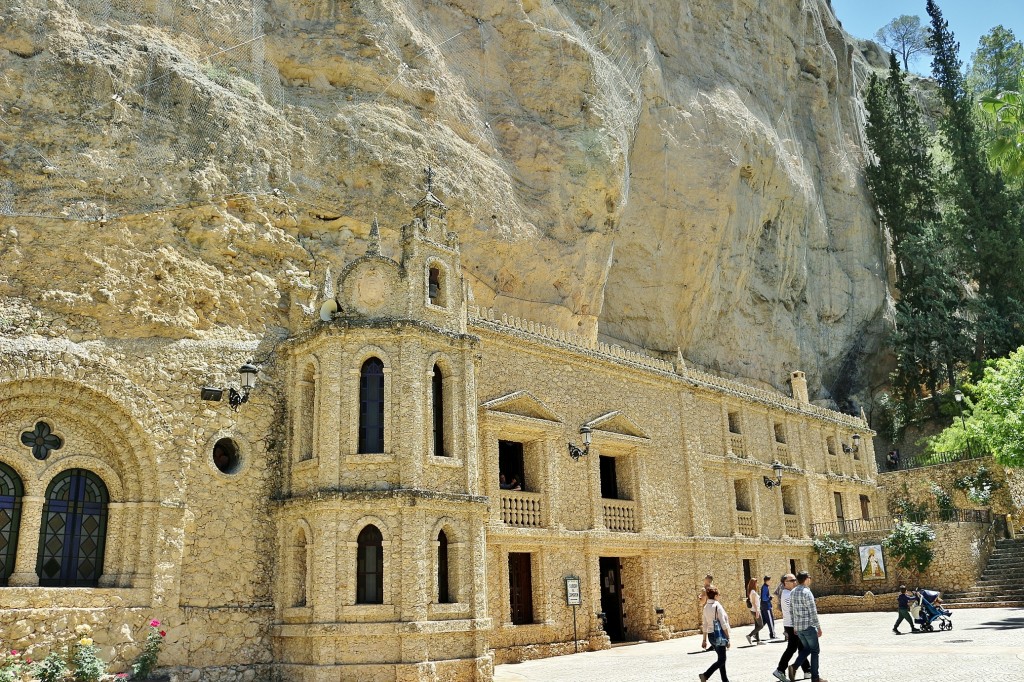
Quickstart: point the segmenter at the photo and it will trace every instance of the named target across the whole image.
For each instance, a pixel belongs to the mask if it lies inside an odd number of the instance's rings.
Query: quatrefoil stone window
[[[32,453],[35,458],[39,460],[46,460],[51,450],[56,450],[62,448],[63,442],[61,438],[52,433],[50,425],[42,421],[37,423],[32,431],[26,431],[21,434],[21,440],[22,444],[32,449]]]

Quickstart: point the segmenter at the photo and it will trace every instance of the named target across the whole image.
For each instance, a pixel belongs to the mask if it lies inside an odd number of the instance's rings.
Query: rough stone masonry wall
[[[270,587],[273,574],[273,538],[267,508],[273,477],[269,454],[274,431],[273,381],[267,381],[237,415],[223,403],[202,403],[197,388],[205,383],[224,385],[255,349],[245,344],[207,344],[184,341],[109,341],[86,344],[60,343],[32,336],[3,341],[0,356],[0,458],[21,473],[29,493],[42,499],[47,480],[57,471],[74,465],[90,469],[104,479],[112,498],[104,573],[114,582],[97,588],[20,586],[0,588],[0,640],[36,658],[61,645],[75,625],[90,624],[93,638],[119,671],[136,656],[149,619],[158,618],[169,633],[159,663],[171,669],[201,672],[202,679],[242,679],[265,673],[269,661]],[[66,439],[65,446],[40,463],[15,439],[38,419],[49,421]],[[23,515],[19,560],[33,579],[39,507]],[[235,473],[225,476],[212,464],[212,444],[220,437],[231,437],[238,445],[242,463]],[[269,365],[264,379],[273,378]]]
[[[527,460],[537,458],[526,489],[540,496],[545,522],[539,528],[519,528],[501,522],[500,512],[493,504],[488,532],[488,612],[494,623],[489,639],[497,663],[563,652],[572,638],[572,611],[564,602],[563,578],[576,575],[582,579],[583,606],[577,611],[579,636],[592,648],[605,645],[593,614],[602,609],[598,557],[621,557],[627,637],[658,640],[697,627],[696,594],[705,573],[713,573],[733,622],[740,626],[751,621],[744,604],[743,559],[749,559],[755,578],[788,572],[791,558],[800,569],[809,566],[808,523],[834,520],[832,490],[875,495],[870,455],[858,461],[848,454],[827,455],[823,445],[826,434],[848,443],[857,423],[822,419],[744,397],[739,385],[733,393],[690,386],[673,374],[637,368],[543,340],[531,333],[501,332],[483,324],[472,329],[482,335],[482,363],[478,375],[481,404],[525,389],[530,395],[517,405],[481,410],[481,471],[484,493],[498,499],[497,440],[523,441]],[[783,423],[788,434],[786,449],[794,464],[785,474],[787,483],[798,488],[798,537],[786,536],[780,491],[766,489],[761,478],[772,473],[768,463],[778,455],[774,423]],[[620,496],[634,506],[638,532],[612,532],[605,528],[600,487],[599,455],[615,456]],[[531,553],[534,624],[512,625],[509,621],[508,552]],[[577,426],[616,410],[622,411],[618,427],[635,435],[609,434],[596,427],[589,456],[574,462],[566,453],[566,441],[578,442]],[[747,481],[755,529],[749,537],[740,534],[736,524],[734,482],[737,478]],[[731,453],[727,412],[740,411],[745,455]],[[865,451],[870,453],[870,434],[861,427]],[[655,608],[665,610],[660,623]]]
[[[928,569],[920,577],[898,568],[894,558],[883,552],[887,576],[885,580],[863,580],[858,556],[851,583],[840,584],[830,578],[822,567],[815,564],[810,569],[815,577],[814,591],[821,594],[846,596],[870,593],[894,593],[901,583],[911,588],[919,587],[945,592],[958,592],[973,586],[983,571],[994,546],[994,532],[988,524],[968,523],[931,523],[937,537],[932,544],[934,558]],[[847,536],[856,548],[865,545],[882,544],[887,532],[857,534]],[[840,606],[849,602],[837,598],[832,603]],[[875,610],[869,607],[860,610]]]

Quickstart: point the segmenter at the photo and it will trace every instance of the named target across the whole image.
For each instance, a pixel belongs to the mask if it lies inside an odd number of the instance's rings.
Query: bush
[[[824,568],[831,577],[838,582],[845,583],[850,582],[855,564],[855,548],[846,537],[826,535],[819,537],[815,537],[812,542],[814,550],[818,556],[817,563]]]
[[[59,682],[67,677],[68,671],[68,667],[64,656],[55,652],[50,652],[43,660],[33,664],[30,669],[30,673],[32,677],[36,678],[41,682]]]
[[[896,524],[892,532],[883,542],[883,547],[891,559],[895,559],[897,566],[902,569],[919,575],[925,571],[932,561],[934,554],[930,544],[935,538],[935,532],[929,525],[904,521]]]
[[[982,464],[974,475],[966,475],[953,483],[957,489],[963,490],[970,501],[978,505],[990,505],[993,491],[999,489],[1000,484],[992,479],[991,472]]]

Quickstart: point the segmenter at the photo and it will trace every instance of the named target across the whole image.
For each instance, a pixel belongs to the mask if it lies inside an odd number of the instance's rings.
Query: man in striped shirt
[[[796,671],[809,657],[811,668],[811,682],[829,682],[823,678],[819,678],[819,655],[820,651],[819,642],[822,632],[818,618],[815,599],[810,589],[811,577],[806,571],[800,571],[796,576],[798,585],[792,592],[790,596],[790,613],[794,630],[804,647],[794,664],[790,666],[788,671],[790,680],[795,680]]]

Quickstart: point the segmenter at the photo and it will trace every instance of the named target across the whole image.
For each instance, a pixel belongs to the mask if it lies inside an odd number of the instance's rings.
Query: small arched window
[[[358,453],[384,453],[384,363],[376,357],[371,357],[362,365],[360,380],[360,403],[358,449]]]
[[[383,539],[378,527],[369,524],[360,533],[357,539],[357,562],[356,573],[357,585],[356,604],[383,604]]]
[[[444,379],[442,371],[439,365],[435,365],[433,369],[432,382],[432,402],[433,448],[433,455],[439,457],[446,456],[444,424]]]
[[[43,511],[37,565],[40,586],[96,586],[102,574],[108,503],[109,499],[105,484],[95,473],[82,469],[70,469],[57,475],[47,488]]]
[[[437,583],[438,589],[437,602],[441,604],[452,603],[449,578],[449,568],[448,539],[445,532],[441,530],[438,535],[437,539],[438,543],[437,568]]]
[[[440,266],[435,265],[428,268],[428,299],[431,305],[442,306],[446,306],[444,271]]]
[[[304,530],[300,528],[296,534],[292,549],[292,576],[293,582],[291,603],[292,607],[306,607],[308,590],[307,580],[307,538]]]
[[[22,481],[16,472],[6,465],[0,463],[0,585],[7,585],[8,580],[14,569],[20,522],[22,498],[24,493]]]
[[[300,461],[313,458],[316,404],[316,375],[314,365],[310,364],[305,367],[300,385],[300,400],[297,439],[298,443],[297,456]]]

